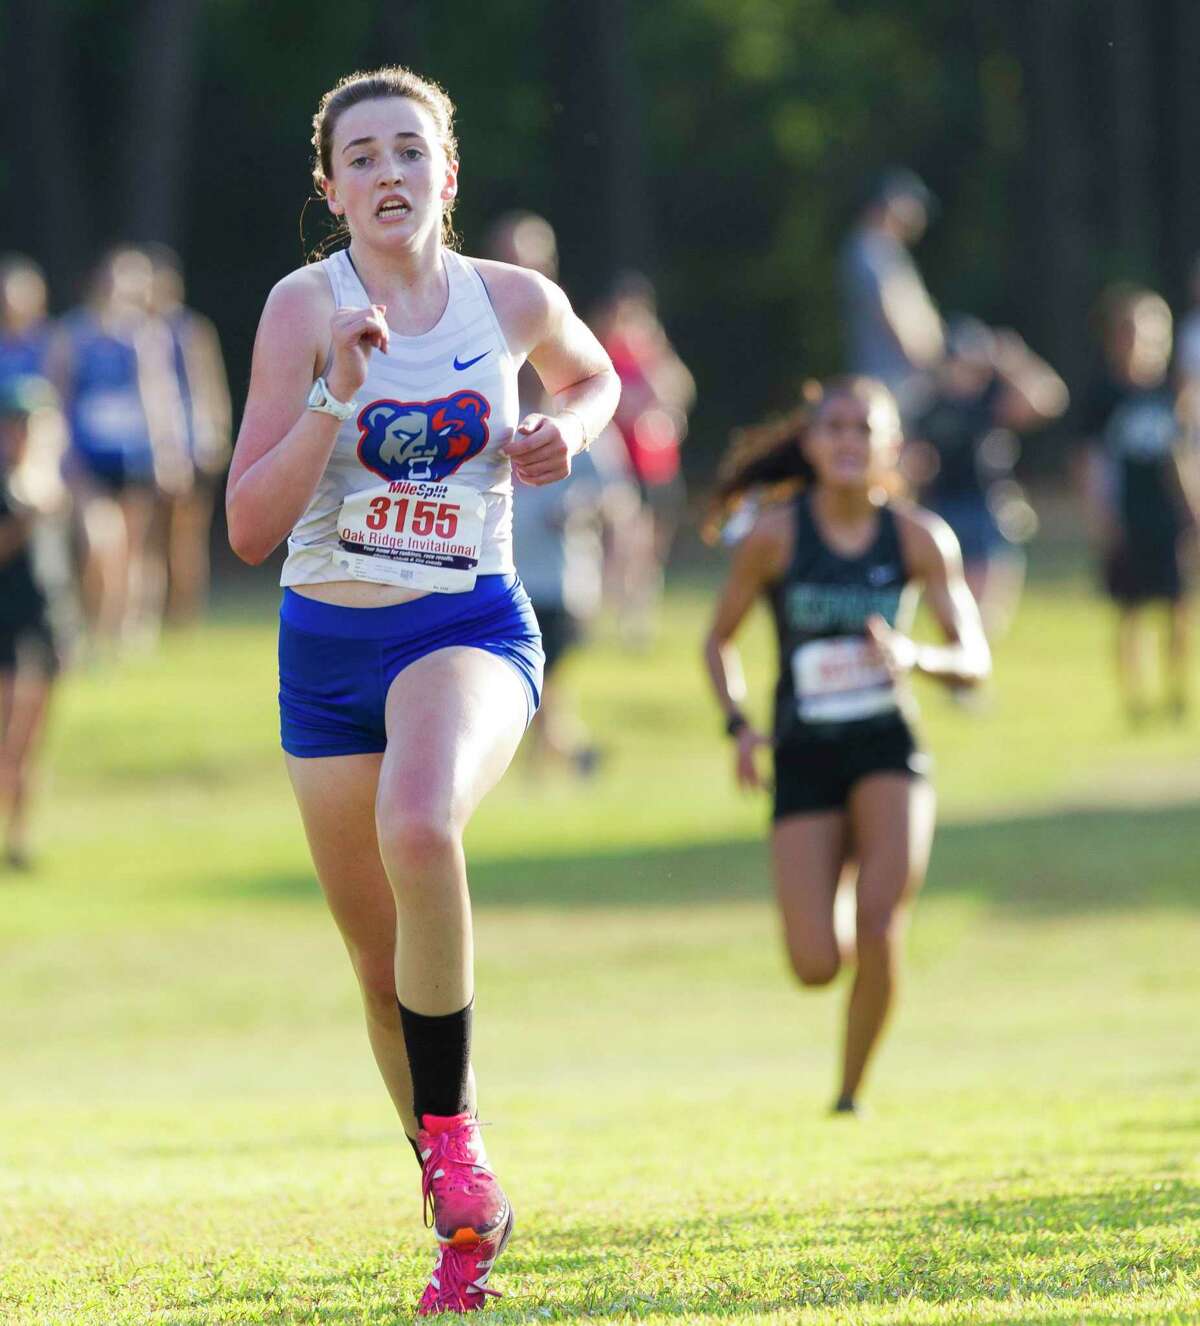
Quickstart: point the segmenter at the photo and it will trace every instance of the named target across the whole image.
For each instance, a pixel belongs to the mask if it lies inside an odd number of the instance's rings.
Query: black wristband
[[[730,737],[736,737],[749,725],[746,717],[741,711],[735,711],[727,716],[725,726],[726,734]]]

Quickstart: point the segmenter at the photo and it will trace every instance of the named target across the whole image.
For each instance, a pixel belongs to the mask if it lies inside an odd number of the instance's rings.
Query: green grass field
[[[925,693],[925,729],[937,757],[943,821],[927,892],[917,911],[903,1005],[869,1087],[867,1120],[827,1118],[844,987],[801,995],[786,975],[764,870],[765,805],[736,795],[697,659],[706,606],[699,588],[673,593],[663,642],[649,655],[626,655],[605,637],[570,673],[611,756],[593,785],[534,779],[518,766],[478,816],[469,842],[478,912],[478,1065],[490,1150],[518,1210],[518,1233],[497,1272],[494,1319],[810,1323],[1200,1323],[1200,762],[1196,729],[1125,730],[1111,694],[1107,613],[1070,579],[1037,587],[1000,659],[994,704],[976,717]],[[412,1161],[373,1072],[347,962],[314,884],[276,746],[271,598],[227,604],[210,630],[168,642],[158,657],[71,680],[56,715],[38,875],[0,880],[0,1323],[373,1324],[407,1320],[431,1263]],[[760,699],[765,700],[771,659],[763,620],[747,644]]]

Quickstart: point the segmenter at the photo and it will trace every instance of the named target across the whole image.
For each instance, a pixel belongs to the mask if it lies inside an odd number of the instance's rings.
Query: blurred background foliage
[[[622,269],[643,269],[658,283],[663,318],[702,388],[689,464],[703,475],[731,425],[790,402],[804,377],[838,369],[842,349],[832,270],[837,247],[871,174],[890,161],[912,165],[931,183],[942,209],[918,255],[940,306],[1016,326],[1079,387],[1090,362],[1086,314],[1102,282],[1120,276],[1152,282],[1178,304],[1200,232],[1200,195],[1191,176],[1200,157],[1200,6],[1193,0],[676,0],[323,0],[5,0],[2,17],[5,134],[0,141],[0,248],[29,251],[47,267],[59,308],[74,300],[89,263],[113,240],[165,240],[184,254],[193,302],[219,324],[236,394],[244,390],[256,318],[267,290],[322,237],[324,208],[310,205],[308,122],[321,91],[351,69],[399,60],[442,80],[458,103],[463,170],[459,224],[467,251],[478,251],[496,214],[518,205],[545,213],[560,232],[564,282],[584,312]]]

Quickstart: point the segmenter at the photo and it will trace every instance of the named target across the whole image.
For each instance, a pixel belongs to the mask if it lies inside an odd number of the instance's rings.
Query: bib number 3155
[[[338,518],[339,564],[354,578],[430,592],[457,593],[472,589],[476,581],[485,517],[484,498],[468,486],[396,481],[355,493],[345,499]]]

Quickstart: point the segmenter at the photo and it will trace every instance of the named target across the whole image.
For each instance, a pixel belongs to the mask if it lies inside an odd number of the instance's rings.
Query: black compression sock
[[[426,1114],[447,1117],[466,1112],[469,1104],[469,1076],[473,1001],[464,1008],[448,1015],[430,1016],[419,1014],[399,1005],[414,1092],[414,1109],[419,1125]]]

